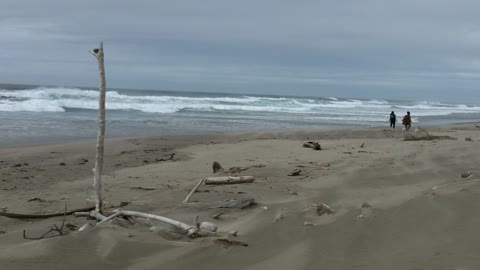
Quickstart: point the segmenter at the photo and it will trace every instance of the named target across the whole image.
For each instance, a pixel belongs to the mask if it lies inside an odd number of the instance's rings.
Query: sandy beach
[[[452,137],[447,139],[403,141],[405,134],[398,128],[345,129],[341,130],[260,132],[254,133],[114,139],[107,141],[104,174],[106,205],[117,206],[122,202],[129,202],[123,209],[154,213],[190,224],[197,214],[201,220],[217,223],[220,232],[238,231],[238,236],[227,239],[243,242],[249,246],[225,246],[214,237],[174,239],[148,229],[157,222],[140,222],[128,225],[107,223],[82,232],[76,232],[84,223],[96,223],[83,217],[66,216],[69,235],[41,240],[27,240],[22,237],[24,229],[28,236],[38,236],[49,230],[53,224],[61,225],[63,217],[43,219],[16,219],[0,216],[0,269],[288,269],[480,269],[478,231],[480,220],[476,207],[480,200],[480,150],[480,124],[470,123],[457,125],[425,127],[431,135]],[[95,140],[62,144],[6,147],[0,148],[0,211],[29,214],[62,212],[66,203],[68,209],[93,206],[93,175]],[[252,175],[256,182],[249,184],[212,186],[202,185],[186,205],[181,203],[200,179],[214,176],[211,164],[216,160],[227,170],[232,167],[247,168],[241,172],[219,175]],[[254,199],[257,205],[243,209],[221,209],[213,207],[228,199]],[[318,215],[312,203],[329,205],[335,213]],[[323,148],[319,151],[302,147],[305,141],[318,141]],[[461,173],[472,171],[470,177],[462,178]],[[302,171],[296,176],[288,176],[296,169]],[[220,212],[224,212],[218,220],[212,217]],[[412,127],[411,134],[420,137]]]

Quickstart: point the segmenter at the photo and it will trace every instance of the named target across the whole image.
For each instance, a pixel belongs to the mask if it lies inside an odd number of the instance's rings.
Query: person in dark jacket
[[[390,126],[391,128],[395,128],[396,118],[396,116],[393,110],[390,115]]]
[[[411,125],[411,120],[410,113],[408,110],[407,113],[403,118],[402,122],[405,127],[406,130],[408,131],[410,129]]]

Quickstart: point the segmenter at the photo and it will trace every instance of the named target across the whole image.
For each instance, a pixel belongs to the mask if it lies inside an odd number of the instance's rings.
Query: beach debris
[[[61,166],[66,166],[66,163],[62,162],[58,164]]]
[[[286,216],[285,210],[284,209],[280,209],[282,210],[278,211],[274,218],[272,222],[275,223],[285,218]]]
[[[46,202],[46,200],[36,197],[35,198],[29,199],[28,202],[32,202],[36,201],[41,202]]]
[[[314,226],[317,225],[311,222],[311,221],[305,220],[303,224],[303,226]]]
[[[441,188],[450,186],[454,186],[459,185],[466,184],[474,182],[476,182],[480,181],[480,179],[471,179],[473,180],[469,180],[458,182],[446,184],[433,187],[432,190],[435,190]],[[1,211],[0,213],[1,215]]]
[[[254,164],[256,165],[252,165],[244,167],[235,166],[230,168],[229,169],[227,172],[229,174],[239,173],[247,170],[251,168],[259,168],[266,167],[266,165],[262,164]],[[225,171],[225,169],[221,166],[219,162],[215,161],[214,161],[212,165],[212,169],[214,174],[217,173],[224,173]]]
[[[365,202],[361,204],[361,214],[356,218],[366,218],[370,216],[371,216],[372,212],[372,207],[369,203]]]
[[[97,225],[108,222],[120,216],[125,217],[138,217],[153,220],[160,221],[177,227],[181,230],[183,234],[191,238],[201,237],[202,236],[209,235],[208,231],[204,233],[201,229],[196,226],[189,225],[185,223],[178,221],[165,217],[152,214],[134,211],[120,210],[100,221]]]
[[[421,132],[424,135],[419,135],[415,136],[409,133],[406,134],[404,138],[404,141],[411,141],[430,140],[443,140],[441,139],[450,140],[455,140],[455,138],[448,136],[436,136],[432,135],[425,129],[419,126],[416,129],[416,134]]]
[[[217,173],[222,173],[224,172],[224,168],[221,166],[219,162],[215,161],[214,160],[212,167],[213,172],[214,174]]]
[[[256,205],[256,203],[254,199],[252,198],[250,199],[231,199],[223,201],[222,203],[216,206],[209,208],[236,208],[243,209],[252,206]]]
[[[461,178],[466,178],[472,175],[472,171],[469,171],[461,173]]]
[[[73,213],[80,212],[90,211],[96,208],[94,207],[84,207],[86,208],[81,208],[68,211],[48,214],[23,214],[8,212],[0,212],[0,216],[3,216],[11,218],[22,219],[40,219],[54,217],[66,215],[72,215]]]
[[[472,142],[473,140],[469,137],[468,137],[464,139],[466,140],[464,141],[467,141]]]
[[[204,181],[204,179],[201,179],[194,187],[187,196],[184,200],[183,203],[187,203],[191,196],[196,192],[199,187]]]
[[[371,208],[371,205],[366,202],[365,202],[363,203],[362,203],[361,207],[364,208]]]
[[[303,143],[303,147],[307,148],[311,148],[315,150],[322,150],[321,147],[321,146],[318,142],[311,141]]]
[[[404,141],[420,141],[425,140],[423,141],[438,140],[456,140],[456,138],[449,136],[415,136],[411,134],[406,134],[404,138]]]
[[[199,226],[200,230],[212,232],[216,232],[218,228],[217,225],[211,222],[201,222]]]
[[[67,214],[67,204],[65,203],[63,218],[62,222],[60,226],[58,226],[55,224],[53,224],[53,227],[48,231],[39,237],[28,237],[26,234],[26,230],[23,230],[23,239],[32,240],[39,240],[47,238],[51,238],[60,236],[64,236],[68,233],[63,231],[63,230],[65,226],[65,222]],[[58,233],[56,234],[51,235],[52,231]]]
[[[328,205],[324,203],[319,203],[321,204],[312,204],[313,207],[315,207],[316,213],[320,216],[324,214],[333,214],[334,212]]]
[[[206,185],[219,185],[232,184],[253,183],[254,181],[254,177],[252,176],[226,176],[222,177],[214,177],[206,178],[204,182],[205,182]]]
[[[130,187],[130,189],[138,190],[142,190],[147,191],[156,190],[156,188],[149,188],[138,186],[136,187]]]
[[[213,241],[214,243],[219,245],[225,248],[229,248],[232,246],[241,246],[248,247],[248,244],[244,242],[238,241],[230,240],[223,238],[219,239],[216,239]]]
[[[170,158],[165,158],[155,159],[156,162],[168,161],[173,160],[171,161],[175,161],[175,158],[174,158],[176,154],[177,153],[171,153],[169,157]]]
[[[84,231],[85,231],[89,230],[93,228],[93,227],[94,226],[89,223],[85,223],[85,224],[81,226],[78,230],[79,232]]]
[[[301,175],[299,174],[303,171],[300,169],[296,168],[289,174],[287,175],[290,176],[296,176]]]
[[[245,171],[251,168],[262,168],[267,166],[264,164],[254,164],[256,165],[252,165],[244,167],[231,167],[228,171],[227,173],[231,174],[238,173]]]
[[[238,235],[238,231],[229,231],[228,234],[234,237],[237,237]]]
[[[212,218],[217,220],[221,218],[220,217],[225,213],[222,212],[218,212],[220,213],[215,214]]]
[[[74,224],[70,223],[66,223],[65,226],[66,227],[70,230],[72,231],[77,230],[78,226]]]

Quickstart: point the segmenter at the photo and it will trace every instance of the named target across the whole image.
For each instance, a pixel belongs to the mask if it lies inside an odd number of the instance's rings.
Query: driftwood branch
[[[96,150],[96,155],[95,168],[93,169],[94,175],[94,184],[93,184],[95,192],[95,210],[101,213],[103,210],[103,189],[101,180],[101,176],[103,167],[104,151],[105,121],[105,107],[106,85],[104,62],[104,57],[103,42],[100,42],[100,49],[94,49],[93,53],[91,52],[96,58],[98,62],[99,75],[100,79],[99,94],[99,101],[98,124],[99,124],[97,141]]]
[[[204,181],[204,179],[201,179],[190,192],[184,200],[183,203],[187,203],[190,198],[197,190]]]
[[[140,217],[142,218],[151,219],[163,222],[177,227],[181,229],[187,236],[194,237],[198,237],[200,232],[199,229],[193,226],[186,224],[185,223],[168,218],[161,216],[145,213],[134,211],[123,211],[123,210],[117,212],[98,223],[99,224],[107,222],[117,217],[122,216]]]
[[[223,177],[216,177],[206,178],[205,180],[205,184],[208,185],[215,185],[234,184],[249,183],[253,183],[254,181],[254,177],[252,176],[235,176],[237,177],[231,176],[227,176]]]
[[[103,221],[107,219],[107,217],[98,212],[99,211],[94,210],[89,213],[89,216],[93,217],[98,220]]]
[[[63,232],[63,227],[64,229],[67,213],[67,207],[65,202],[65,206],[64,210],[62,223],[60,227],[59,227],[55,224],[53,224],[53,227],[48,231],[39,237],[28,237],[26,234],[26,230],[23,230],[23,238],[29,240],[39,240],[47,238],[51,238],[65,235],[65,232]],[[52,232],[56,232],[59,234],[55,235],[47,236],[47,235]]]
[[[441,139],[450,140],[455,140],[455,138],[448,136],[440,136],[432,135],[425,129],[419,126],[416,128],[416,132],[421,132],[425,134],[423,135],[418,135],[416,136],[409,133],[406,134],[404,138],[404,141],[421,141],[426,140],[424,141],[437,140],[443,140]]]
[[[80,208],[68,211],[55,213],[47,214],[23,214],[7,212],[0,212],[0,216],[3,216],[11,218],[24,219],[42,219],[46,218],[55,217],[66,215],[72,215],[73,213],[80,212],[90,211],[95,209],[95,207],[87,207],[83,208]]]

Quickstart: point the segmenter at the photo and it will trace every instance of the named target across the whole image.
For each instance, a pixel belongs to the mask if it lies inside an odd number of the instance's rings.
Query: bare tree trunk
[[[94,175],[94,179],[95,205],[95,210],[101,213],[103,212],[103,191],[101,179],[102,170],[103,166],[104,150],[105,122],[105,107],[106,85],[105,73],[104,64],[104,59],[103,42],[100,42],[100,49],[95,49],[92,53],[96,58],[98,62],[99,75],[100,79],[99,94],[99,108],[98,121],[99,125],[97,141],[96,150],[96,155],[95,168],[93,169]]]

